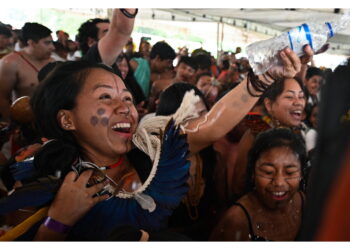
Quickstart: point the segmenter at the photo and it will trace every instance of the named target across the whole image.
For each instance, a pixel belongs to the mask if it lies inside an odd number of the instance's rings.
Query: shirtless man
[[[173,70],[171,70],[173,61],[176,56],[174,49],[168,44],[164,41],[160,41],[153,45],[150,54],[150,58],[151,59],[147,60],[141,57],[135,57],[130,60],[130,65],[134,72],[134,76],[136,80],[142,89],[145,97],[149,98],[151,87],[153,82],[157,80],[164,79],[169,79],[173,78]]]
[[[155,111],[155,102],[159,97],[161,93],[161,92],[174,83],[178,82],[182,82],[194,84],[192,81],[197,69],[197,65],[193,58],[187,56],[183,56],[179,61],[175,69],[176,74],[174,78],[168,79],[163,79],[154,81],[152,85],[151,92],[149,99],[148,111],[151,112]]]
[[[35,23],[26,23],[22,28],[23,41],[25,45],[24,49],[19,52],[12,52],[1,59],[0,64],[0,112],[2,120],[9,121],[9,112],[12,101],[22,96],[30,96],[39,82],[37,76],[40,69],[52,60],[50,57],[54,48],[51,35],[51,30],[41,24]],[[12,100],[12,93],[14,93],[13,98]]]

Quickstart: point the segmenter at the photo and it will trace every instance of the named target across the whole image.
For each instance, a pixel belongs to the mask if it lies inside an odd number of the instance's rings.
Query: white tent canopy
[[[255,9],[251,8],[247,9],[216,8],[196,9],[175,9],[167,8],[165,9],[142,9],[139,18],[145,18],[159,20],[166,20],[192,22],[214,22],[223,23],[236,27],[245,29],[248,31],[260,33],[272,36],[275,36],[286,30],[314,20],[321,21],[331,21],[350,9],[291,9],[263,8]],[[350,25],[345,30],[338,33],[332,38],[330,40],[330,48],[327,53],[334,54],[350,55]]]

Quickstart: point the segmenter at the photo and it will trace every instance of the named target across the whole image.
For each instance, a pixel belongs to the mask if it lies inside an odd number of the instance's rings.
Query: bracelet
[[[53,231],[57,232],[58,233],[66,234],[72,227],[64,224],[58,221],[57,221],[50,217],[46,217],[46,218],[43,224],[48,228]]]
[[[123,8],[119,10],[125,15],[123,16],[126,16],[127,18],[131,18],[131,19],[135,18],[138,12],[138,8],[136,8],[136,10],[134,14],[132,14],[125,9]]]
[[[247,89],[249,94],[253,97],[259,97],[268,89],[270,85],[265,83],[258,78],[259,77],[255,75],[251,67],[250,69],[247,76]],[[249,86],[249,82],[250,84],[256,93],[257,92],[261,94],[253,94]]]

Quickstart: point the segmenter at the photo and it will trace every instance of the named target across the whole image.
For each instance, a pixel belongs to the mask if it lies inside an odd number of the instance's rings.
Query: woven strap
[[[46,206],[48,207],[44,207],[39,210],[34,214],[12,229],[4,234],[4,235],[0,237],[0,241],[12,241],[14,240],[26,232],[35,224],[47,216],[48,208],[50,207]]]

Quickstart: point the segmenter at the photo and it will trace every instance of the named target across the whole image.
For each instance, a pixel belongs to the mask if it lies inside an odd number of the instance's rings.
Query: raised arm
[[[103,63],[111,66],[116,60],[116,59],[121,52],[124,46],[127,42],[132,32],[135,18],[131,17],[137,13],[137,9],[114,9],[111,22],[110,27],[107,33],[98,43],[98,49]]]
[[[14,88],[17,80],[17,76],[16,71],[17,67],[8,57],[4,57],[0,62],[0,109],[1,119],[4,121],[10,121],[10,116],[11,96],[12,91]]]
[[[185,130],[188,136],[188,140],[190,147],[190,151],[192,154],[197,152],[213,143],[222,137],[238,124],[251,109],[259,98],[251,95],[248,90],[248,86],[252,90],[250,81],[247,85],[247,79],[244,79],[240,84],[228,93],[219,101],[213,106],[209,113],[196,119],[190,121]],[[272,84],[275,81],[269,76],[271,76],[275,79],[286,77],[292,78],[300,71],[301,63],[300,59],[291,49],[287,48],[279,52],[283,62],[283,66],[275,66],[269,70],[268,74],[260,75],[258,76],[261,81],[268,85]],[[309,50],[306,50],[307,53],[313,53]],[[253,92],[253,94],[258,94]]]

